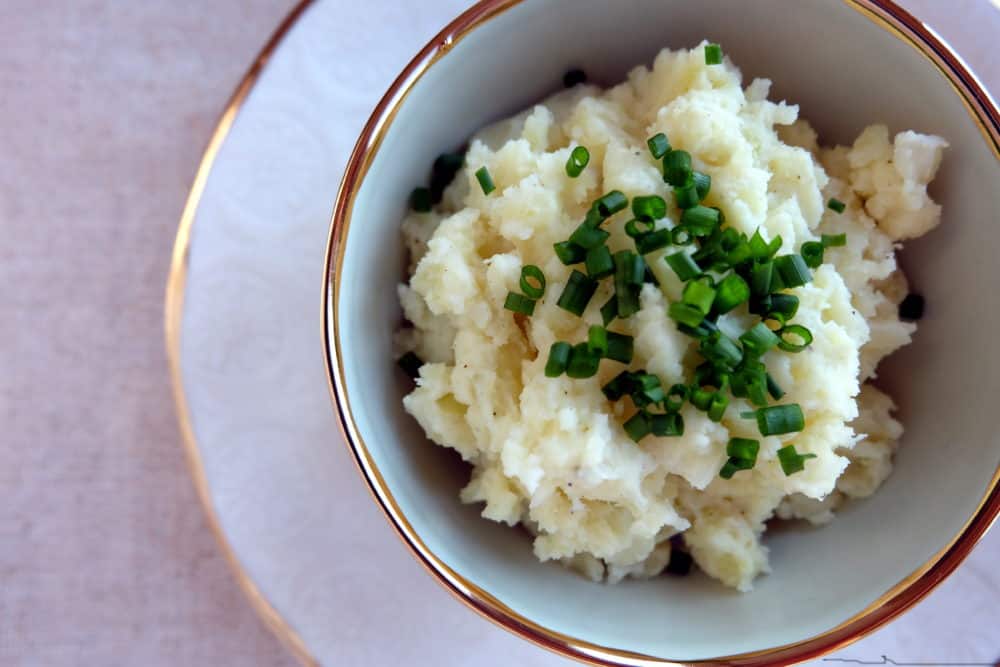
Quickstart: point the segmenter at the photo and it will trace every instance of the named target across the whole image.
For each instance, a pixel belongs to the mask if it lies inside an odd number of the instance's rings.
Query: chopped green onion
[[[780,349],[790,352],[800,352],[806,348],[814,340],[811,332],[808,328],[795,324],[785,326],[777,332],[780,339],[778,345]],[[789,340],[789,336],[798,338],[801,342],[795,342],[794,338]]]
[[[632,219],[626,223],[624,228],[627,235],[632,238],[638,238],[654,231],[655,229],[655,225],[653,221],[644,221],[636,219]]]
[[[709,236],[720,224],[720,210],[699,205],[684,210],[681,217],[681,224],[690,231],[693,236]]]
[[[564,265],[573,265],[584,261],[587,254],[587,249],[568,241],[554,244],[554,249],[557,256]]]
[[[704,318],[705,314],[697,308],[683,303],[677,302],[669,305],[668,314],[670,318],[683,325],[694,328],[699,326]]]
[[[689,282],[685,285],[682,296],[682,303],[695,307],[703,314],[707,315],[711,309],[713,303],[716,296],[716,290],[711,286],[710,281],[704,278],[700,278]]]
[[[644,255],[666,247],[671,244],[671,230],[665,228],[637,237],[635,243],[637,251],[640,255]]]
[[[783,288],[792,288],[804,285],[811,281],[812,277],[808,267],[802,257],[793,254],[781,256],[775,259],[775,269],[780,277]],[[772,291],[776,291],[774,285],[772,280]]]
[[[573,347],[568,342],[556,342],[551,345],[548,358],[544,372],[546,376],[552,378],[557,377],[566,371]]]
[[[821,235],[821,240],[822,244],[825,248],[846,246],[846,233],[842,233],[835,235],[829,235],[825,234]]]
[[[669,574],[677,576],[686,576],[690,573],[693,561],[692,556],[688,553],[679,549],[672,547],[669,554],[670,558],[668,563],[664,571]]]
[[[683,435],[684,431],[684,423],[682,415],[675,412],[664,414],[654,414],[649,416],[650,425],[653,435],[658,437],[677,436]]]
[[[726,454],[731,457],[755,461],[759,452],[759,443],[757,440],[745,438],[731,438],[727,445]]]
[[[756,296],[765,296],[769,294],[772,280],[774,264],[769,259],[761,262],[755,262],[751,268],[750,283],[751,293]]]
[[[689,398],[692,405],[696,408],[703,411],[707,411],[711,404],[712,398],[715,392],[709,391],[699,387],[692,387]]]
[[[536,301],[524,295],[513,292],[509,292],[505,300],[504,307],[505,309],[528,316],[532,315],[534,310]]]
[[[628,205],[628,199],[622,192],[615,190],[604,195],[594,202],[594,207],[599,212],[602,217],[607,218],[616,213],[625,209]]]
[[[544,275],[539,267],[535,265],[526,265],[521,269],[520,286],[523,293],[530,298],[537,299],[541,298],[544,294],[546,284],[546,280]],[[532,284],[532,280],[536,281],[537,285]]]
[[[634,384],[632,394],[633,401],[640,405],[645,405],[651,403],[660,403],[667,397],[663,389],[659,378],[657,375],[646,373],[637,373],[632,376]]]
[[[650,221],[663,218],[666,214],[666,202],[660,197],[656,195],[649,196],[639,196],[632,199],[632,209],[633,213],[638,220],[645,221]]]
[[[707,415],[710,420],[717,423],[721,421],[729,404],[729,398],[721,392],[716,392],[713,396],[709,404]]]
[[[681,409],[689,394],[689,388],[683,384],[674,384],[668,391],[664,400],[664,408],[669,412],[676,412]]]
[[[782,239],[780,235],[777,236],[769,242],[764,241],[758,228],[750,239],[749,243],[750,245],[753,258],[759,260],[764,260],[772,258],[780,248],[782,244]]]
[[[747,350],[752,352],[754,356],[761,357],[768,351],[780,343],[780,338],[773,332],[762,322],[759,322],[752,327],[740,336],[739,340]]]
[[[419,376],[419,369],[423,366],[423,361],[412,351],[408,351],[397,360],[398,365],[410,378],[415,379]]]
[[[607,349],[604,355],[606,358],[626,364],[632,363],[634,352],[634,341],[633,336],[607,331],[606,336]],[[592,332],[595,327],[591,327]]]
[[[689,229],[681,225],[678,225],[671,230],[671,239],[674,245],[684,246],[692,244],[695,241],[694,236]]]
[[[664,155],[663,160],[663,175],[664,181],[675,187],[684,185],[692,171],[691,155],[687,152],[682,150],[671,150]]]
[[[777,383],[770,374],[766,374],[766,384],[768,392],[774,400],[779,400],[786,394]]]
[[[765,436],[778,435],[801,431],[805,426],[805,418],[798,403],[761,408],[756,411],[757,422],[760,433]]]
[[[690,174],[684,184],[675,187],[673,191],[676,205],[680,208],[685,209],[698,205],[702,198],[699,195],[693,174]]]
[[[766,381],[762,382],[758,377],[751,377],[747,379],[746,388],[747,397],[753,405],[761,407],[766,406],[767,402]]]
[[[900,303],[898,309],[898,315],[902,320],[915,321],[919,320],[923,317],[925,308],[925,300],[923,296],[915,293],[909,293]]]
[[[651,424],[645,412],[640,410],[622,425],[627,434],[633,441],[638,442],[651,432]]]
[[[670,143],[667,137],[664,133],[658,133],[647,140],[647,145],[651,154],[654,159],[662,159],[671,149]]]
[[[723,314],[728,312],[747,301],[750,297],[750,288],[744,280],[745,279],[734,273],[728,275],[718,284],[714,303],[713,307],[716,312]]]
[[[802,244],[800,252],[801,256],[808,267],[813,269],[817,268],[823,263],[824,255],[824,245],[820,242],[811,241]]]
[[[625,284],[635,286],[640,286],[644,283],[645,263],[642,257],[633,252],[625,250],[615,254],[616,270],[620,264],[623,268],[622,276]],[[621,256],[621,262],[618,261]]]
[[[703,356],[717,366],[727,369],[735,368],[742,360],[743,354],[739,346],[727,336],[721,334],[718,336],[702,341],[699,348]]]
[[[702,172],[694,171],[693,176],[694,183],[699,201],[704,200],[710,192],[712,180],[710,175]]]
[[[789,294],[774,294],[769,297],[768,307],[766,310],[766,319],[773,319],[782,323],[782,325],[792,319],[796,315],[799,305],[799,297]]]
[[[627,371],[623,371],[602,387],[602,391],[609,400],[615,401],[632,392],[635,385],[632,372]]]
[[[720,44],[712,43],[705,46],[704,52],[706,65],[718,65],[722,63],[723,59],[722,50]]]
[[[839,200],[835,198],[830,198],[827,203],[827,207],[832,210],[838,213],[843,213],[846,208],[845,204]]]
[[[430,187],[431,196],[434,203],[440,202],[444,191],[447,187],[454,179],[457,173],[464,165],[464,154],[458,153],[445,153],[438,156],[433,163]]]
[[[697,277],[701,274],[701,269],[687,253],[682,251],[664,257],[666,262],[678,277],[681,281],[687,281]]]
[[[611,234],[599,227],[589,225],[586,221],[579,225],[569,238],[569,242],[588,250],[598,246],[604,244]]]
[[[558,306],[578,316],[582,315],[598,286],[597,282],[575,269],[571,274],[567,283],[557,302]]]
[[[608,351],[608,333],[606,329],[599,325],[591,325],[588,331],[588,339],[587,343],[589,352],[601,358],[606,358]]]
[[[605,222],[606,218],[598,209],[595,202],[588,210],[582,224],[586,226],[595,228],[600,226]]]
[[[583,70],[576,68],[567,71],[564,75],[563,82],[565,88],[571,88],[579,84],[584,84],[587,80],[587,75]]]
[[[495,185],[487,167],[483,166],[475,172],[475,176],[480,185],[484,195],[488,195],[496,189]]]
[[[600,312],[602,317],[602,321],[605,327],[609,325],[618,315],[617,304],[618,306],[618,301],[616,295],[612,294],[609,300],[601,307]]]
[[[579,343],[572,348],[566,371],[568,377],[576,379],[582,379],[592,377],[597,373],[599,367],[600,357],[590,352],[589,348],[587,343]]]
[[[777,450],[777,455],[782,469],[785,475],[788,476],[804,470],[804,462],[809,459],[816,458],[816,455],[810,453],[804,454],[800,454],[796,452],[794,445],[790,444]]]
[[[745,237],[742,237],[728,252],[726,256],[726,262],[733,267],[738,267],[745,264],[751,260],[752,254],[749,244]]]
[[[614,265],[611,253],[606,245],[599,245],[587,251],[585,263],[588,275],[597,281],[614,273]]]
[[[640,306],[639,299],[639,293],[645,274],[645,264],[640,256],[631,251],[623,250],[614,254],[615,274],[614,278],[618,317],[627,318],[638,312]]]
[[[429,188],[419,187],[413,190],[410,197],[410,203],[411,209],[417,212],[429,212],[432,207],[432,196]]]
[[[565,166],[566,174],[571,178],[577,178],[588,164],[590,159],[590,154],[587,148],[580,146],[576,146],[571,152]]]

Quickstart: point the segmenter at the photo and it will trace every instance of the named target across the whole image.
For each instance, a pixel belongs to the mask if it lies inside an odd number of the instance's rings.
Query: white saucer
[[[456,0],[404,4],[382,0],[356,4],[321,0],[305,6],[279,33],[279,39],[238,91],[209,148],[180,228],[167,301],[168,338],[178,406],[193,474],[222,545],[254,607],[304,661],[327,665],[571,665],[494,627],[451,598],[418,565],[394,535],[361,480],[339,430],[327,390],[320,325],[320,299],[327,228],[341,169],[367,116],[390,81],[423,43],[467,4]],[[1000,577],[993,566],[1000,556],[1000,535],[995,530],[947,582],[905,618],[822,661],[865,660],[984,662],[1000,653],[990,632],[1000,611]]]

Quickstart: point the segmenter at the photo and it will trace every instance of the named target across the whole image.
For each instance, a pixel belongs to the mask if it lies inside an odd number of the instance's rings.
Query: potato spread
[[[529,529],[538,559],[559,561],[598,581],[657,575],[669,564],[672,549],[685,549],[704,573],[744,592],[770,567],[762,539],[769,518],[828,522],[845,499],[870,496],[888,476],[902,427],[892,416],[893,399],[872,385],[880,359],[909,342],[916,325],[900,320],[898,306],[909,290],[894,255],[900,241],[925,234],[939,223],[940,209],[926,194],[947,143],[941,138],[906,131],[892,136],[883,124],[866,128],[851,146],[822,147],[795,105],[767,100],[770,81],[758,78],[744,87],[739,69],[728,60],[709,66],[703,44],[691,50],[661,51],[650,68],[640,67],[612,89],[579,84],[475,135],[453,180],[429,211],[408,213],[402,228],[411,259],[409,282],[398,289],[407,324],[397,335],[400,352],[412,352],[424,362],[404,405],[433,442],[456,450],[471,466],[471,479],[460,495],[464,503],[482,503],[484,518]],[[605,357],[592,377],[546,376],[545,369],[554,342],[586,343],[591,325],[602,325],[601,307],[615,298],[615,277],[601,280],[580,317],[556,304],[574,271],[586,273],[583,264],[565,265],[553,248],[571,236],[600,197],[617,190],[628,198],[660,196],[668,206],[649,228],[673,230],[683,219],[674,190],[646,141],[659,133],[690,156],[691,168],[710,177],[711,186],[701,205],[721,211],[724,227],[768,242],[781,237],[780,254],[799,253],[804,244],[844,234],[846,241],[826,247],[808,282],[787,292],[800,300],[792,322],[810,331],[813,340],[801,352],[772,348],[759,358],[784,395],[767,405],[799,405],[805,428],[788,434],[764,435],[753,415],[759,406],[733,392],[721,417],[684,401],[682,435],[648,435],[637,442],[624,426],[638,409],[628,397],[613,401],[601,389],[626,370],[658,376],[664,388],[689,383],[704,360],[697,338],[680,329],[669,307],[685,300],[685,284],[664,258],[690,246],[668,245],[642,255],[650,274],[636,290],[639,310],[607,323],[607,331],[632,337],[634,352],[628,365]],[[518,293],[523,266],[539,267],[547,283],[530,316],[504,309],[508,293]],[[717,329],[734,341],[762,320],[743,303],[713,320]],[[624,230],[633,213],[623,209],[603,222],[609,251],[635,250],[637,241]],[[723,477],[733,440],[758,442],[755,461]],[[791,444],[801,457],[800,469],[787,473],[777,452]],[[590,162],[573,177],[567,165],[574,147],[587,148]],[[475,173],[484,169],[495,189],[488,191]]]

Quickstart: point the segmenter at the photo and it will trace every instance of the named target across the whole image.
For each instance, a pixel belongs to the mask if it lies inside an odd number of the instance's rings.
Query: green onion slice
[[[582,315],[598,286],[597,281],[590,278],[578,271],[574,270],[557,302],[558,306],[578,316]]]
[[[825,246],[822,242],[811,241],[802,244],[800,252],[802,258],[807,266],[814,269],[819,267],[823,263]]]
[[[566,173],[571,178],[577,178],[588,164],[590,159],[590,154],[588,149],[582,146],[577,146],[571,152],[565,166]]]
[[[728,275],[718,284],[715,299],[713,306],[716,312],[723,314],[730,311],[749,300],[750,296],[750,288],[744,279],[738,275],[734,273]]]
[[[635,384],[632,373],[628,371],[623,371],[602,387],[602,391],[607,398],[612,401],[618,400],[624,396],[631,394]]]
[[[677,186],[673,189],[676,206],[683,209],[690,208],[699,204],[702,198],[699,194],[695,181],[694,174],[690,174],[683,185]]]
[[[800,352],[810,345],[813,340],[813,335],[809,329],[801,325],[794,324],[784,326],[777,332],[780,339],[777,346],[782,350],[795,353]]]
[[[505,300],[504,308],[511,311],[528,316],[533,315],[535,304],[535,300],[521,294],[513,292],[509,292]]]
[[[768,351],[779,344],[780,338],[769,328],[762,322],[759,322],[752,327],[740,336],[740,341],[747,350],[752,352],[754,356],[758,357],[762,356]]]
[[[658,437],[681,436],[684,432],[684,421],[682,415],[675,412],[664,414],[653,414],[649,416],[650,425],[653,435]]]
[[[777,455],[782,469],[785,475],[788,476],[804,470],[804,462],[809,459],[816,458],[816,455],[810,453],[804,454],[800,454],[796,452],[794,445],[790,444],[777,450]]]
[[[483,166],[475,172],[475,176],[479,183],[484,195],[488,195],[496,189],[494,182],[486,166]]]
[[[664,133],[658,133],[647,140],[647,145],[653,158],[658,160],[664,157],[671,149],[670,143],[667,137]]]
[[[571,354],[572,346],[566,342],[556,342],[551,345],[547,362],[544,371],[546,376],[551,378],[558,377],[566,371]]]
[[[627,235],[633,238],[638,238],[654,231],[655,229],[655,225],[653,221],[644,221],[636,219],[632,219],[626,223],[624,228]]]
[[[682,282],[697,278],[701,273],[701,269],[689,254],[682,251],[664,257],[666,262]]]
[[[691,155],[687,152],[682,150],[672,150],[663,155],[663,175],[664,181],[675,187],[684,185],[692,171]]]
[[[596,280],[602,279],[614,273],[614,262],[610,251],[606,245],[599,245],[587,251],[585,262],[587,273],[590,277]]]
[[[666,247],[671,244],[672,237],[669,229],[664,228],[638,237],[635,242],[637,251],[640,255],[644,255]]]
[[[535,265],[526,265],[521,269],[520,286],[523,293],[527,296],[533,299],[538,299],[542,297],[544,293],[546,285],[546,280],[544,275],[539,267]],[[532,279],[536,283],[532,285]]]
[[[638,442],[652,431],[650,421],[647,415],[644,411],[640,410],[622,425],[627,434],[633,441]]]
[[[606,242],[610,235],[608,232],[598,227],[589,225],[586,221],[578,226],[569,238],[569,242],[588,250],[603,244]]]
[[[699,202],[705,199],[710,192],[712,180],[710,175],[702,172],[694,171],[693,176],[694,183]]]
[[[805,424],[805,419],[799,404],[794,404],[781,405],[761,408],[757,410],[757,422],[760,433],[765,436],[785,434],[804,430]]]
[[[599,367],[600,357],[590,352],[589,348],[587,343],[579,343],[572,348],[566,371],[568,377],[576,379],[582,379],[592,377],[597,373]]]
[[[846,208],[846,204],[835,198],[830,198],[827,203],[827,207],[832,210],[838,213],[843,213]]]
[[[600,311],[602,318],[603,325],[606,327],[618,316],[618,308],[617,310],[618,300],[616,295],[612,294],[611,298],[601,307]]]
[[[705,61],[706,65],[718,65],[722,63],[723,57],[721,46],[715,43],[712,43],[705,46],[704,52],[705,54]]]
[[[649,196],[638,196],[632,199],[632,211],[634,215],[638,220],[647,221],[657,220],[663,218],[666,214],[666,203],[663,198],[655,195]]]
[[[622,192],[615,190],[604,195],[594,202],[593,206],[600,214],[603,218],[607,218],[616,213],[625,209],[628,205],[628,199]]]
[[[582,262],[586,259],[587,249],[568,241],[554,244],[554,249],[557,256],[563,264],[568,266]]]
[[[607,348],[604,356],[609,359],[626,364],[631,364],[634,354],[634,340],[632,336],[614,332],[606,331],[606,338]],[[591,326],[591,331],[595,328]]]
[[[721,215],[718,209],[698,205],[684,210],[681,216],[681,225],[687,229],[694,236],[700,237],[709,236],[721,223]]]
[[[707,315],[711,309],[713,303],[716,296],[716,289],[711,286],[710,279],[702,278],[690,281],[685,285],[682,296],[682,300],[684,304],[697,308],[702,314]]]
[[[798,255],[791,254],[782,256],[775,259],[775,265],[776,273],[780,276],[782,288],[792,288],[804,285],[811,281],[812,277],[806,262]],[[772,291],[776,291],[774,281],[772,281]]]
[[[843,233],[835,235],[829,235],[825,234],[821,235],[821,243],[825,248],[846,246],[846,233]]]

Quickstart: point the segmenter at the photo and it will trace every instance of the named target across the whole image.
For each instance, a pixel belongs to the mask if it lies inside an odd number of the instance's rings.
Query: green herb
[[[475,172],[475,176],[480,185],[481,188],[484,195],[488,195],[496,189],[495,185],[487,167],[483,166]]]
[[[788,476],[804,470],[804,462],[809,459],[816,458],[816,455],[810,453],[804,454],[800,454],[796,452],[794,445],[790,444],[777,450],[777,455],[782,469],[785,475]]]
[[[666,262],[678,277],[681,281],[688,281],[701,275],[701,269],[687,253],[681,251],[664,257]]]
[[[690,154],[682,150],[672,150],[663,155],[663,177],[666,182],[673,186],[683,186],[692,172],[692,163]]]
[[[721,46],[715,43],[707,44],[704,50],[705,56],[705,63],[708,65],[718,65],[722,63],[723,57]]]
[[[758,409],[756,416],[760,433],[765,436],[778,435],[801,431],[805,426],[805,418],[798,403],[768,407]]]
[[[780,339],[777,346],[784,351],[796,353],[800,352],[810,345],[813,340],[812,332],[807,328],[800,325],[793,324],[785,326],[777,332]]]
[[[627,364],[632,363],[634,352],[634,340],[632,336],[608,331],[606,335],[607,348],[604,356],[612,360]]]
[[[671,244],[671,230],[665,228],[643,235],[637,238],[635,243],[637,251],[640,255],[644,255],[666,247]]]
[[[823,262],[825,249],[824,244],[820,242],[811,241],[802,244],[800,252],[802,258],[808,267],[814,269],[819,267]]]
[[[750,288],[744,279],[737,274],[733,273],[725,277],[717,286],[713,307],[716,312],[724,314],[730,311],[749,300],[750,296]]]
[[[544,294],[546,284],[546,280],[544,275],[539,267],[535,265],[527,265],[522,267],[520,279],[520,288],[525,295],[533,299],[540,299]],[[535,284],[531,283],[535,280]]]
[[[625,209],[628,205],[628,199],[622,192],[615,190],[604,195],[595,202],[593,206],[600,214],[603,218],[607,218],[616,213]]]
[[[545,375],[550,378],[559,376],[566,371],[573,347],[568,342],[556,342],[551,345],[547,362],[545,368]]]
[[[576,146],[571,152],[565,166],[566,174],[571,178],[577,178],[588,164],[590,159],[590,154],[587,148],[580,146]]]
[[[587,249],[568,241],[554,244],[554,249],[557,256],[563,264],[568,266],[582,262],[586,259]]]
[[[667,136],[663,133],[658,133],[647,140],[647,145],[653,158],[658,160],[662,158],[671,150],[671,146]]]
[[[651,432],[651,424],[645,412],[640,410],[628,420],[623,425],[624,430],[633,441],[638,442]]]
[[[572,348],[566,370],[567,377],[578,379],[582,379],[592,377],[597,373],[599,366],[600,356],[594,354],[590,351],[587,343],[579,343]]]
[[[827,203],[827,207],[832,210],[838,213],[843,213],[846,208],[845,204],[839,200],[835,198],[830,198]]]
[[[513,292],[509,292],[504,303],[504,308],[511,311],[528,316],[533,315],[536,301],[524,295]]]
[[[599,245],[587,251],[585,263],[588,275],[597,281],[614,273],[614,262],[610,251],[606,245]]]
[[[663,414],[655,414],[649,415],[650,429],[654,436],[660,437],[679,436],[683,435],[684,431],[684,421],[682,415],[674,412]]]
[[[578,316],[582,315],[598,286],[597,282],[578,271],[574,270],[557,302],[559,307]]]
[[[666,214],[666,202],[659,196],[654,195],[650,196],[641,196],[633,198],[632,203],[632,212],[637,219],[643,221],[652,221],[663,218]]]

